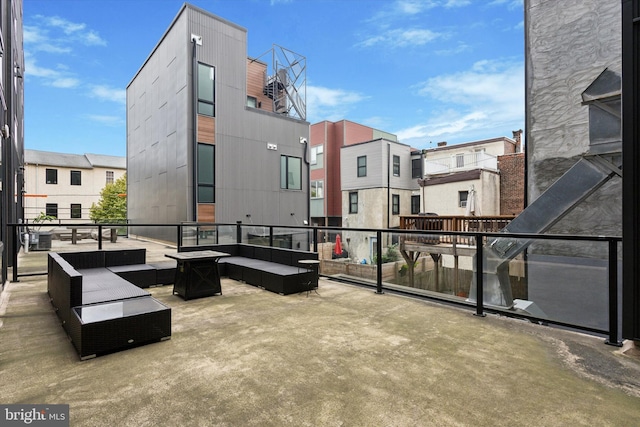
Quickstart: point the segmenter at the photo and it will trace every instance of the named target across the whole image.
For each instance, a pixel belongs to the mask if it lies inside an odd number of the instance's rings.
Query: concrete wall
[[[581,105],[581,94],[607,67],[620,70],[621,62],[621,13],[619,0],[567,0],[560,2],[544,0],[525,0],[526,51],[526,79],[528,190],[529,204],[537,198],[589,149],[588,107]],[[554,227],[551,231],[576,234],[621,234],[621,179],[614,179],[596,192]]]

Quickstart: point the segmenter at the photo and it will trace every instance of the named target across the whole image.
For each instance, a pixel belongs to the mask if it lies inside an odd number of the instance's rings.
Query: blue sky
[[[276,44],[307,57],[307,118],[310,123],[346,119],[399,135],[400,141],[416,148],[432,148],[441,140],[452,144],[502,136],[512,137],[512,130],[524,129],[524,36],[522,0],[192,0],[190,3],[248,29],[248,56],[258,57]],[[126,155],[126,87],[176,15],[184,1],[174,0],[24,0],[25,98],[25,148],[70,153]]]

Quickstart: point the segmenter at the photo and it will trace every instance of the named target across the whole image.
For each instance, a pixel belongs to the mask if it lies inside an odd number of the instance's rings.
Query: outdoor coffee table
[[[221,294],[221,290],[220,277],[218,267],[218,260],[223,257],[229,256],[229,254],[210,250],[203,251],[181,252],[169,254],[165,254],[166,257],[177,260],[176,274],[174,284],[173,294],[178,294],[186,300],[217,295]]]

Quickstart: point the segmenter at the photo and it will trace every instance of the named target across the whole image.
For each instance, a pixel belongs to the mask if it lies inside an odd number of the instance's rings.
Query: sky
[[[305,57],[307,65],[307,120],[311,122],[348,120],[398,135],[400,142],[419,149],[436,147],[437,142],[460,143],[512,135],[512,131],[524,128],[524,25],[523,0],[191,0],[190,3],[247,29],[247,57],[259,57],[275,44]],[[25,102],[25,149],[81,154],[87,153],[126,156],[126,88],[173,20],[184,2],[180,0],[24,0]]]

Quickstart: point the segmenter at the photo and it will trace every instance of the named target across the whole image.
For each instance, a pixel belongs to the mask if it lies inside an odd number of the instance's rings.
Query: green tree
[[[123,221],[127,219],[126,186],[126,174],[114,182],[106,185],[101,192],[101,198],[97,204],[92,204],[90,211],[90,217],[94,222],[115,223]]]

